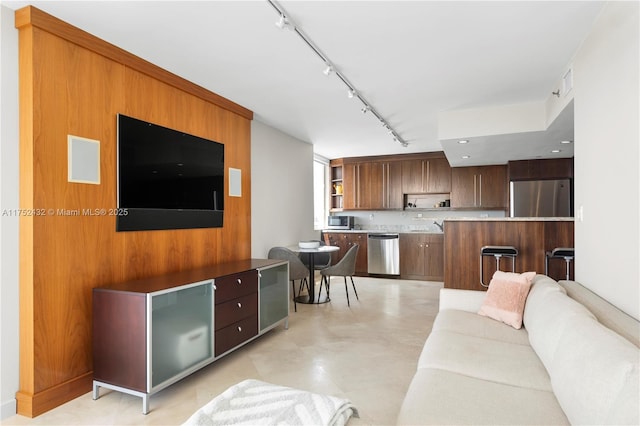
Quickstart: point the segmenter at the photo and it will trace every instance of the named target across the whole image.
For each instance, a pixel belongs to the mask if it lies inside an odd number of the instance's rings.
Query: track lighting
[[[397,133],[384,119],[366,100],[362,95],[358,94],[356,90],[349,80],[338,70],[334,68],[329,59],[313,41],[305,34],[303,30],[297,27],[287,18],[285,10],[274,0],[266,0],[275,10],[279,15],[279,20],[274,24],[281,29],[288,29],[294,31],[317,56],[322,60],[326,67],[323,71],[323,74],[328,77],[334,72],[339,80],[343,82],[347,88],[347,96],[351,99],[356,97],[364,104],[360,111],[364,114],[371,112],[375,118],[379,120],[388,132],[395,142],[399,142],[403,147],[407,147],[408,143],[401,138]]]

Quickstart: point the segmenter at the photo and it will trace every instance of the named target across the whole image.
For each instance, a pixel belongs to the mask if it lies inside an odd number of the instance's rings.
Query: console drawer
[[[245,318],[255,315],[258,311],[258,296],[256,292],[251,294],[218,304],[215,307],[215,329],[218,330],[226,327]]]
[[[218,356],[227,351],[244,342],[252,337],[257,335],[258,331],[258,318],[256,314],[254,316],[244,319],[238,322],[216,331],[215,334],[215,356]]]
[[[258,275],[257,270],[251,270],[245,272],[226,276],[215,279],[215,304],[217,305],[232,299],[253,293],[257,293],[258,289]]]

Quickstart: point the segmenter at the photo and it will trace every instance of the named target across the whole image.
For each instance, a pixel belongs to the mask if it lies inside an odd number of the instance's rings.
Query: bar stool
[[[484,275],[483,264],[483,256],[494,256],[496,260],[496,270],[500,270],[500,261],[502,257],[506,257],[511,258],[512,262],[512,271],[515,272],[515,259],[518,254],[518,250],[512,246],[482,246],[480,253],[480,273],[481,277],[480,284],[485,287],[488,287],[488,285],[484,283],[483,279]]]
[[[549,252],[549,251],[546,252],[545,261],[545,275],[549,276],[548,275],[548,265],[549,259],[556,258],[563,258],[566,263],[566,280],[570,280],[570,264],[573,259],[574,261],[575,253],[574,248],[558,247]]]

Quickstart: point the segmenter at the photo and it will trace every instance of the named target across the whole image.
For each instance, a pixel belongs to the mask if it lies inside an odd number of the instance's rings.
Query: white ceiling
[[[2,1],[3,5],[15,9],[30,4],[254,111],[256,119],[313,145],[315,152],[329,158],[445,150],[448,157],[460,156],[460,145],[438,139],[438,112],[546,101],[561,78],[602,7],[603,1],[284,1],[276,2],[383,118],[410,144],[405,148],[393,140],[375,117],[361,112],[362,102],[346,97],[347,87],[334,75],[324,76],[325,63],[292,31],[277,29],[278,13],[268,1]],[[478,138],[473,157],[478,163],[495,164],[512,159],[551,157],[547,144],[558,135],[573,137],[573,105],[551,136],[546,132]],[[563,150],[562,156],[572,155],[572,151]],[[497,157],[497,151],[509,158]]]

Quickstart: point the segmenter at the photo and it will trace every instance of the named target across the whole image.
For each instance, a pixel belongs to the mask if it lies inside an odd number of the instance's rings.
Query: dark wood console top
[[[93,289],[100,291],[120,291],[138,293],[151,293],[164,290],[175,287],[209,280],[250,270],[264,268],[283,263],[283,260],[265,259],[245,259],[226,263],[161,275],[111,284]]]

